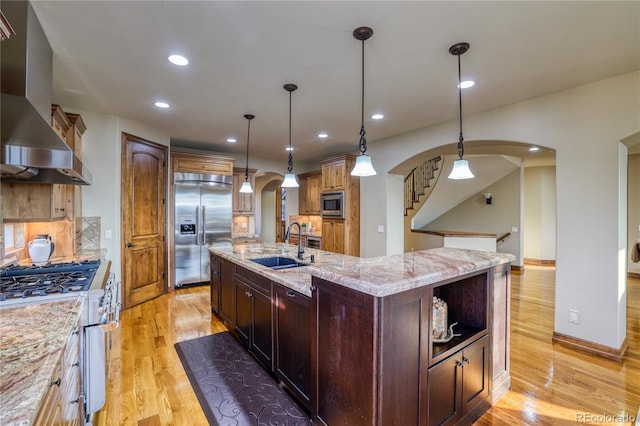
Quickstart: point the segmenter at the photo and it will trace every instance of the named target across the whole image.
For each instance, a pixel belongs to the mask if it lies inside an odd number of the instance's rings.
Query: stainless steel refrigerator
[[[232,176],[227,176],[185,173],[174,173],[175,222],[174,245],[175,267],[174,285],[178,287],[189,284],[209,281],[209,257],[208,246],[232,245]]]

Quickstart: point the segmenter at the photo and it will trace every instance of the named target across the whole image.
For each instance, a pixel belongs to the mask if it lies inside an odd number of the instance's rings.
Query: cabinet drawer
[[[244,268],[236,266],[235,269],[235,275],[242,278],[246,282],[250,283],[256,290],[260,291],[266,295],[271,297],[271,281],[266,278],[252,272]]]

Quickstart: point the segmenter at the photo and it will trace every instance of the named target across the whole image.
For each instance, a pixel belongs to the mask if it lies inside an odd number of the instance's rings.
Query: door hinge
[[[163,273],[162,271],[162,276],[163,280],[164,280],[166,276],[164,271]]]
[[[165,198],[162,199],[162,203],[164,206],[165,202]]]

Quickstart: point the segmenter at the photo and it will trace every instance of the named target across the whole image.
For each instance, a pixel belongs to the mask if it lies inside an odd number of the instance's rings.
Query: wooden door
[[[122,225],[122,251],[124,307],[127,308],[151,299],[165,293],[167,288],[166,277],[166,243],[165,239],[166,221],[165,205],[166,191],[166,159],[167,147],[124,133],[122,139],[122,182],[121,187]]]

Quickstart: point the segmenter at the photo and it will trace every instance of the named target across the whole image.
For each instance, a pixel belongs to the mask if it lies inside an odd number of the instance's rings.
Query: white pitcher
[[[55,248],[55,246],[49,235],[45,234],[38,234],[36,238],[30,241],[28,244],[29,253],[32,263],[37,264],[42,264],[46,263],[52,254]]]

